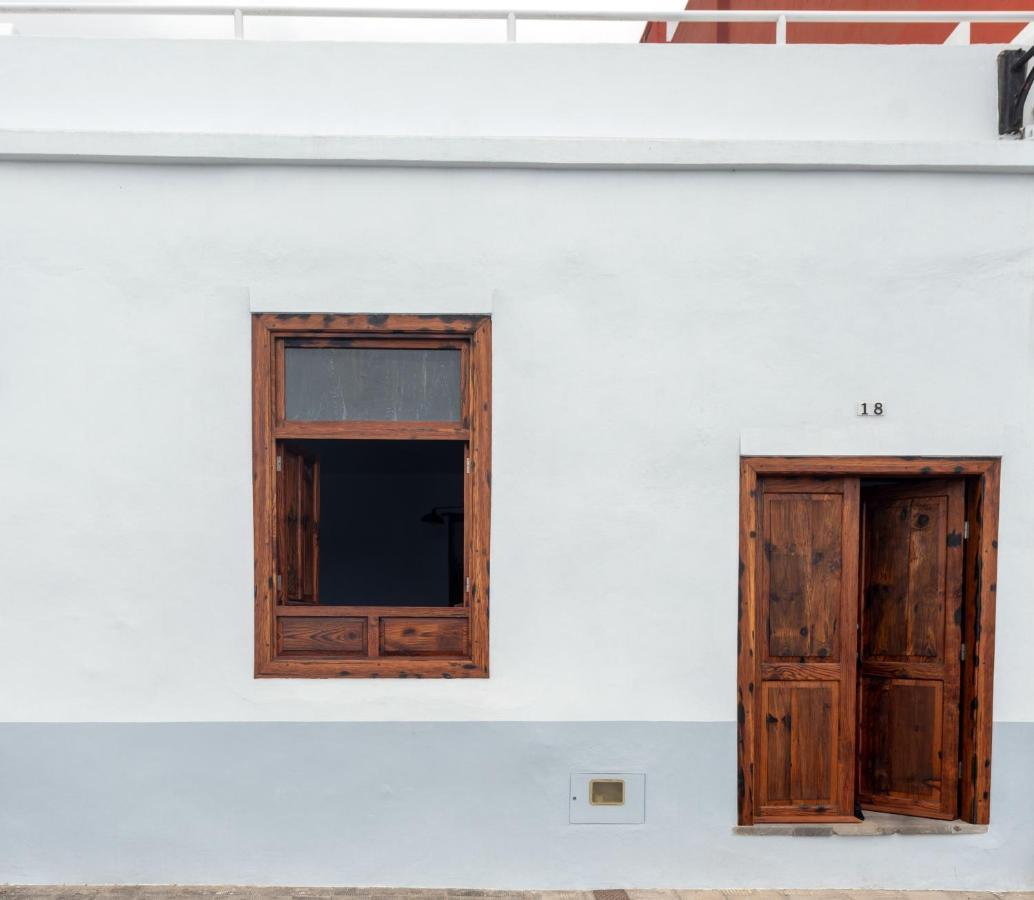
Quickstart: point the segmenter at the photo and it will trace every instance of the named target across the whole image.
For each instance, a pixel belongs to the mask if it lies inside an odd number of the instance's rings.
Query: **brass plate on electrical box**
[[[624,804],[624,781],[617,779],[608,779],[604,780],[590,780],[590,804],[596,806],[616,806]]]

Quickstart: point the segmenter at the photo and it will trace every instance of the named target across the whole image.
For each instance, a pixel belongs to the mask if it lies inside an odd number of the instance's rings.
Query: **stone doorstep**
[[[748,826],[735,826],[732,833],[740,835],[765,836],[769,835],[811,837],[822,836],[880,836],[900,834],[905,835],[948,835],[983,834],[988,832],[988,825],[977,825],[959,820],[950,821],[866,811],[864,820],[850,823],[808,824],[781,824],[767,823]]]

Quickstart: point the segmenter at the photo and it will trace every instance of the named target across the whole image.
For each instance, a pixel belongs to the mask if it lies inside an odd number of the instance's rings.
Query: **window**
[[[488,590],[491,324],[487,316],[267,315],[253,316],[253,408],[256,571],[255,674],[264,677],[485,677],[488,673]]]
[[[739,823],[853,822],[863,810],[987,824],[989,817],[991,715],[999,468],[998,459],[840,458],[758,458],[741,460],[741,550],[738,647]]]

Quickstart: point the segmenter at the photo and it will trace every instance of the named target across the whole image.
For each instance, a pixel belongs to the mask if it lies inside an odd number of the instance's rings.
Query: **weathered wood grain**
[[[825,664],[758,660],[758,605],[761,547],[758,482],[761,476],[780,476],[778,487],[768,478],[770,492],[827,492],[836,478],[894,478],[933,479],[950,476],[964,481],[970,540],[964,543],[964,594],[960,614],[968,656],[960,671],[962,702],[945,708],[943,720],[949,728],[952,715],[960,719],[961,753],[959,817],[975,824],[988,824],[990,808],[993,659],[1001,460],[994,457],[742,457],[740,463],[740,565],[738,613],[738,819],[741,825],[761,821],[818,821],[803,807],[759,815],[753,786],[757,776],[757,702],[762,671],[766,680],[788,682],[829,677],[830,672],[812,667]],[[905,636],[903,645],[920,653],[901,662],[889,657],[866,660],[858,669],[864,677],[926,680],[942,672],[938,656],[922,656],[931,649],[947,658],[958,648],[936,647],[936,637],[915,618],[911,637]]]
[[[490,515],[492,442],[492,321],[486,317],[478,321],[472,337],[469,368],[468,415],[471,431],[468,448],[471,465],[464,489],[464,503],[470,514],[464,521],[466,577],[470,578],[466,601],[470,612],[471,659],[486,677],[489,671]]]
[[[275,571],[277,562],[274,557],[275,457],[272,434],[273,396],[272,378],[274,344],[271,332],[256,316],[252,319],[252,402],[253,451],[254,569],[255,643],[254,658],[254,676],[264,675],[264,668],[275,655],[274,640]]]
[[[838,696],[839,682],[798,682],[794,683],[767,683],[763,684],[761,712],[765,730],[761,754],[762,784],[761,794],[766,812],[772,807],[798,808],[802,806],[823,807],[834,810],[838,802],[835,796],[837,788],[833,775],[837,767]]]
[[[922,457],[900,456],[804,456],[796,457],[774,456],[756,456],[747,458],[751,467],[759,476],[772,475],[818,478],[829,477],[865,477],[894,476],[914,478],[971,475],[982,476],[999,466],[999,459],[992,457]]]
[[[461,422],[410,422],[345,420],[341,421],[285,421],[274,426],[273,432],[276,439],[336,439],[359,440],[470,440],[470,429]]]
[[[759,479],[760,527],[756,535],[757,623],[761,652],[756,656],[753,678],[761,693],[755,748],[754,822],[798,818],[802,821],[853,819],[855,666],[854,640],[856,619],[859,499],[857,479],[765,478]]]
[[[865,559],[863,563],[861,646],[858,797],[863,808],[945,819],[956,818],[959,743],[958,718],[960,684],[959,654],[963,603],[963,546],[965,487],[961,479],[912,482],[869,488],[864,492]]]
[[[395,618],[380,618],[380,655],[384,657],[401,655],[419,657],[432,656],[441,657],[445,656],[466,657],[469,653],[470,636],[468,620],[460,618]]]
[[[351,617],[283,617],[277,619],[278,655],[283,657],[302,656],[328,656],[337,657],[366,655],[367,619]]]
[[[277,595],[280,603],[318,604],[319,561],[319,540],[318,521],[319,499],[319,462],[290,446],[278,445],[277,452],[282,462],[276,476],[276,526],[274,538],[276,547],[277,573],[281,580]]]
[[[938,682],[927,680],[893,679],[862,676],[860,690],[861,726],[859,744],[859,800],[863,808],[934,818],[954,819],[954,808],[947,812],[942,809],[954,793],[955,784],[945,779],[941,745],[943,731],[944,693]]]
[[[452,617],[465,618],[470,616],[470,610],[464,607],[421,606],[345,605],[328,605],[297,607],[293,606],[281,606],[276,609],[277,617],[302,616],[308,617],[317,616],[326,616],[389,617],[393,616],[416,617]]]
[[[255,520],[255,673],[257,677],[487,677],[488,671],[489,536],[491,471],[491,322],[487,316],[299,315],[264,314],[253,316],[253,449]],[[278,510],[275,452],[285,441],[324,440],[465,440],[470,461],[464,491],[464,605],[450,608],[322,607],[318,606],[318,468],[305,461],[283,459],[279,493],[284,502]],[[288,422],[284,420],[284,345],[380,346],[459,349],[461,354],[461,422]],[[312,621],[349,617],[365,619],[362,658],[352,658],[327,625],[321,627],[319,659],[292,646],[303,626],[286,624],[305,615]],[[411,627],[424,635],[433,619],[435,633],[407,643],[402,632]],[[279,604],[275,595],[278,565],[287,585]],[[383,658],[383,634],[387,633],[389,658]],[[399,626],[403,618],[417,624]]]
[[[737,631],[737,804],[739,825],[751,825],[754,821],[754,791],[756,760],[756,694],[760,693],[760,674],[757,668],[756,624],[757,620],[758,553],[760,521],[759,512],[760,499],[756,472],[747,460],[740,460],[740,490]]]
[[[838,626],[840,622],[842,591],[842,527],[843,505],[841,494],[781,493],[768,494],[767,485],[763,503],[764,555],[762,562],[762,598],[766,601],[762,622],[767,643],[766,659],[795,658],[801,662],[812,660],[835,660],[839,658]]]
[[[970,537],[967,543],[964,609],[964,629],[967,657],[963,667],[961,717],[962,757],[960,817],[976,824],[988,824],[990,819],[992,716],[997,573],[999,501],[1001,465],[997,459],[980,480],[970,484],[967,493],[967,517],[970,527]]]

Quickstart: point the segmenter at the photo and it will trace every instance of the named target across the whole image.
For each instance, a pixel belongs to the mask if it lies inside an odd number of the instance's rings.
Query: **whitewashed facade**
[[[22,38],[0,43],[0,305],[0,462],[1,595],[0,882],[140,882],[529,887],[737,887],[1034,888],[1034,612],[1027,573],[1034,555],[1034,217],[1034,143],[996,137],[995,47],[425,46]],[[992,819],[987,834],[814,839],[734,835],[738,459],[741,454],[1002,456]],[[253,677],[250,313],[262,312],[491,313],[494,333],[491,678],[471,681],[257,680]],[[567,779],[585,771],[646,773],[644,825],[570,825]],[[886,403],[881,420],[855,416],[863,400]]]

